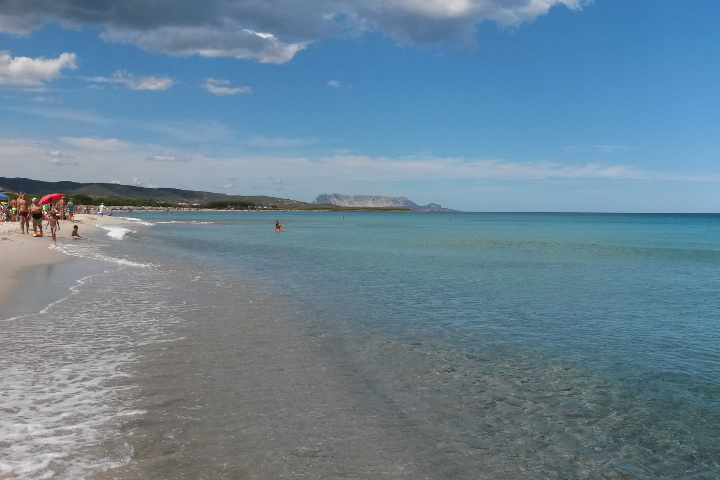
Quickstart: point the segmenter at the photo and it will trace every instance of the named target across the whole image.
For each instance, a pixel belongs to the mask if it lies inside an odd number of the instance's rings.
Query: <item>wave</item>
[[[135,233],[135,231],[122,226],[116,225],[95,225],[98,227],[108,232],[107,234],[108,236],[117,240],[122,240],[126,234],[131,233]]]
[[[139,357],[133,350],[137,345],[173,341],[174,337],[165,333],[165,327],[179,321],[170,309],[163,309],[153,292],[146,293],[142,285],[154,283],[155,271],[142,270],[148,276],[136,277],[135,272],[126,270],[118,275],[92,275],[81,280],[72,288],[73,294],[35,314],[23,317],[23,321],[3,323],[2,347],[4,354],[0,360],[0,389],[3,399],[0,411],[0,478],[31,480],[42,478],[80,478],[113,477],[109,471],[129,465],[133,458],[133,447],[118,430],[145,416],[148,412],[135,402],[136,383],[128,372]],[[106,296],[102,293],[127,286],[131,286],[135,303],[123,297]]]
[[[182,220],[177,221],[173,220],[174,221],[159,221],[155,223],[160,224],[213,224],[217,222],[211,221],[180,221]]]
[[[99,247],[103,246],[92,242],[85,242],[77,241],[70,243],[55,243],[49,247],[67,255],[91,259],[116,264],[122,266],[145,268],[155,267],[155,264],[137,262],[123,258],[107,255]]]
[[[155,224],[135,217],[122,217],[123,220],[125,220],[143,225],[149,226],[153,226]],[[164,223],[162,222],[155,222],[158,223]]]

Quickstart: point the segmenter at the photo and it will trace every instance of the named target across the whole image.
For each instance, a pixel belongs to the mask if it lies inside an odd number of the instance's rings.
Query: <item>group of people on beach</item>
[[[47,221],[46,226],[50,231],[54,243],[57,239],[56,233],[60,228],[60,220],[74,221],[74,206],[72,201],[65,202],[64,198],[60,198],[54,203],[49,202],[41,205],[37,198],[27,199],[22,191],[17,198],[13,198],[2,204],[3,221],[20,222],[21,234],[29,234],[31,218],[32,219],[33,235],[37,237],[43,237],[43,221]],[[79,235],[79,225],[74,225],[71,235],[74,239],[87,239]]]

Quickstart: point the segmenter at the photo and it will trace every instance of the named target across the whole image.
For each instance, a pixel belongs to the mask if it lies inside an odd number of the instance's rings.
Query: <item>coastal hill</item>
[[[100,197],[120,199],[130,199],[147,200],[176,205],[203,205],[213,202],[221,201],[236,202],[249,202],[259,207],[270,207],[284,209],[302,209],[307,208],[318,209],[317,205],[283,198],[264,196],[245,196],[170,188],[151,188],[111,183],[81,183],[69,181],[48,182],[21,178],[14,178],[0,177],[0,191],[24,192],[33,195],[41,195],[49,193],[64,193],[67,197],[81,194],[96,198]]]
[[[442,208],[439,204],[432,203],[424,206],[420,206],[405,197],[374,196],[372,195],[359,195],[351,196],[340,194],[321,194],[315,200],[314,204],[329,204],[341,207],[360,208],[390,208],[407,209],[413,211],[452,211],[454,210]]]
[[[366,210],[374,209],[422,211],[452,211],[435,204],[420,206],[404,197],[358,196],[351,196],[336,194],[318,196],[315,202],[310,203],[284,198],[265,196],[247,196],[170,188],[152,188],[112,183],[82,183],[70,181],[49,182],[22,178],[0,177],[0,191],[23,192],[32,196],[40,196],[50,193],[64,193],[67,197],[81,195],[92,197],[95,201],[126,200],[145,200],[170,205],[205,206],[214,203],[216,209],[219,202],[227,202],[228,206],[239,203],[250,204],[255,208],[266,208],[290,210]]]

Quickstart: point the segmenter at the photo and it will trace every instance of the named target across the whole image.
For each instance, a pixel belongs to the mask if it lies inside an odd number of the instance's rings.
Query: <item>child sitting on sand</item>
[[[73,230],[71,234],[72,238],[76,240],[91,240],[93,239],[83,237],[79,235],[78,226],[77,224],[73,226]]]

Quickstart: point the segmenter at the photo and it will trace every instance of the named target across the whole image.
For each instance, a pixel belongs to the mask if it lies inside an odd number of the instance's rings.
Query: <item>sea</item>
[[[718,479],[720,471],[720,214],[654,214],[326,212],[172,212],[117,213],[90,242],[59,238],[56,248],[71,257],[65,263],[28,270],[26,294],[0,314],[0,478],[5,479],[559,479]],[[274,232],[276,218],[286,231]]]

